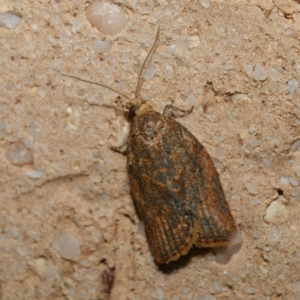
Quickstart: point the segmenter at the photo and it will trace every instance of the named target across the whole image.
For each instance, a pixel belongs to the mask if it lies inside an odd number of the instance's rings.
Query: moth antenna
[[[135,98],[136,100],[140,91],[141,83],[141,76],[144,69],[144,67],[149,57],[153,51],[153,48],[154,50],[159,34],[160,30],[160,26],[159,24],[155,40],[151,48],[151,49],[147,55],[141,68],[138,76],[138,80],[136,89],[135,94]]]
[[[84,82],[96,85],[101,86],[110,90],[116,93],[130,101],[132,100],[129,97],[122,93],[104,84],[94,82],[82,79],[81,78],[61,73],[61,75],[67,77],[71,78]]]

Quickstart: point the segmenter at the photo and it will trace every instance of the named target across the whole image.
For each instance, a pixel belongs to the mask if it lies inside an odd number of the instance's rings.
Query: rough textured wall
[[[0,215],[0,274],[2,299],[160,299],[300,299],[299,244],[300,212],[299,189],[300,163],[300,112],[299,108],[300,56],[299,43],[300,21],[299,4],[290,0],[240,1],[187,0],[151,1],[118,1],[119,6],[127,13],[128,23],[122,32],[114,36],[103,35],[86,20],[85,11],[88,4],[81,1],[38,1],[0,2],[0,12],[13,11],[21,17],[19,25],[12,29],[0,27]],[[156,109],[161,112],[166,104],[174,103],[178,107],[187,108],[194,104],[195,112],[179,121],[197,137],[213,158],[220,175],[232,212],[241,229],[243,240],[242,248],[226,265],[218,264],[212,251],[196,250],[167,268],[160,268],[155,264],[131,199],[126,168],[126,157],[112,151],[107,144],[119,144],[128,131],[129,125],[114,93],[103,88],[60,76],[65,73],[105,84],[133,97],[139,69],[154,39],[158,22],[162,25],[158,44],[145,73],[141,93],[144,99],[153,101]],[[105,39],[111,47],[109,53],[98,54],[93,43]]]

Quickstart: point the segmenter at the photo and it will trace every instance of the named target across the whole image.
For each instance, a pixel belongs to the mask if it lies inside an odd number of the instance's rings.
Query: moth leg
[[[193,105],[190,109],[186,110],[181,109],[172,105],[166,105],[164,109],[163,115],[167,117],[172,117],[176,118],[179,117],[183,117],[190,114],[193,110]]]
[[[123,154],[126,154],[127,150],[128,143],[129,133],[127,133],[121,145],[117,146],[114,146],[110,144],[109,145],[110,148],[115,151]]]

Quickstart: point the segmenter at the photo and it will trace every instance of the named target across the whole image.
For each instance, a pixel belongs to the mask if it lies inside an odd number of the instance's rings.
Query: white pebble
[[[269,75],[270,79],[272,79],[274,81],[279,81],[281,79],[281,75],[278,70],[277,70],[274,68],[269,68]]]
[[[252,205],[256,206],[260,204],[260,199],[256,197],[252,199],[251,202]]]
[[[33,164],[33,156],[31,150],[26,147],[23,142],[17,142],[15,143],[10,145],[6,153],[6,157],[9,162],[14,165],[21,166]]]
[[[290,148],[290,151],[295,152],[299,149],[300,145],[300,139],[296,139],[298,140],[294,141]]]
[[[280,180],[280,184],[283,185],[288,185],[289,183],[289,179],[286,177],[281,177]]]
[[[195,102],[196,101],[196,97],[195,97],[194,93],[190,93],[187,97],[186,100],[190,102]]]
[[[165,77],[168,77],[166,78],[170,79],[174,78],[174,71],[172,66],[168,65],[163,68],[163,69]]]
[[[88,7],[86,14],[87,20],[99,30],[104,34],[111,35],[115,35],[121,31],[125,27],[127,23],[127,19],[126,15],[117,5],[111,4],[107,2],[101,2],[97,1]]]
[[[252,125],[251,124],[248,130],[249,133],[252,134],[258,130],[258,128],[256,126]]]
[[[208,0],[201,0],[200,2],[202,7],[206,8],[206,9],[210,7],[210,1]]]
[[[222,284],[217,280],[214,280],[210,286],[210,292],[213,294],[217,294],[222,292],[223,288]]]
[[[249,143],[250,146],[254,148],[260,146],[262,144],[262,140],[250,140]]]
[[[16,239],[17,238],[20,236],[20,233],[18,229],[13,228],[13,229],[10,230],[11,236]]]
[[[289,180],[290,184],[294,187],[297,187],[299,185],[299,181],[294,177],[290,177]]]
[[[108,41],[95,41],[92,48],[93,48],[93,50],[99,53],[109,53],[112,47],[111,43]]]
[[[15,13],[11,11],[6,12],[0,13],[0,27],[4,27],[8,29],[12,29],[16,28],[19,24],[21,20],[21,18]]]
[[[266,71],[260,63],[257,63],[255,66],[254,70],[251,74],[252,77],[257,80],[263,81],[267,79],[268,77],[268,75]]]
[[[144,69],[143,73],[142,75],[143,79],[148,80],[152,79],[156,74],[157,72],[155,68],[154,66],[154,68]]]
[[[72,235],[63,233],[58,236],[53,242],[51,246],[55,251],[65,259],[74,259],[80,256],[81,254],[79,241]]]
[[[223,66],[224,69],[226,70],[230,70],[234,68],[234,64],[232,63],[225,63]]]
[[[190,293],[191,289],[188,287],[184,287],[183,289],[182,287],[181,294],[186,295],[188,295]]]
[[[251,182],[247,182],[246,185],[246,187],[249,193],[253,194],[257,194],[258,190],[258,184]]]
[[[200,39],[198,35],[193,35],[190,40],[190,48],[198,48],[198,47],[200,44]]]
[[[246,286],[245,289],[245,293],[253,295],[254,294],[256,294],[256,289],[250,286]]]
[[[278,225],[282,224],[287,218],[288,217],[288,213],[286,207],[281,201],[282,200],[274,200],[267,208],[266,214],[264,217],[265,222],[270,223],[274,223],[272,224]]]
[[[299,84],[298,81],[294,80],[290,80],[292,81],[288,81],[286,88],[290,94],[294,93],[298,88]]]
[[[156,298],[159,300],[163,300],[164,298],[164,293],[161,289],[157,289],[156,292]]]
[[[45,276],[45,272],[47,265],[47,263],[45,259],[43,258],[39,258],[35,260],[34,264],[34,268],[36,272],[40,277],[44,277]]]
[[[204,258],[205,260],[210,262],[215,261],[215,257],[216,258],[214,254],[209,252],[210,253],[205,254]]]
[[[173,43],[172,45],[168,46],[166,49],[167,52],[174,55],[176,54],[176,47]]]
[[[215,136],[214,135],[214,140],[219,142],[223,142],[224,140],[223,136],[219,135]]]
[[[244,66],[247,72],[250,73],[252,72],[255,65],[255,63],[251,62],[246,62]]]
[[[253,236],[255,239],[259,239],[262,235],[262,232],[260,231],[255,231],[254,233],[253,231]]]
[[[269,169],[271,167],[272,163],[272,161],[268,158],[264,158],[263,160],[263,164],[265,168]]]
[[[269,239],[276,240],[279,236],[279,230],[276,228],[278,227],[272,226],[269,230],[266,235]]]
[[[32,137],[30,137],[26,139],[25,138],[24,142],[27,148],[32,149],[33,149],[34,145],[34,138]]]
[[[27,173],[30,178],[34,179],[38,179],[42,177],[44,173],[42,172],[44,171],[36,170],[31,170]]]

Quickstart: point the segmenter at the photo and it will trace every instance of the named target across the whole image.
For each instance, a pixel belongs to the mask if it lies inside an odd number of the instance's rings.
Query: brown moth
[[[141,75],[146,62],[153,50],[159,35],[159,28],[155,41],[143,64],[139,74],[137,86],[135,93],[135,99],[131,99],[106,85],[94,83],[110,89],[124,97],[130,101],[123,106],[128,110],[128,115],[131,122],[131,129],[128,137],[120,147],[110,147],[118,152],[127,152],[128,157],[127,164],[131,191],[138,214],[143,222],[150,247],[157,263],[164,264],[176,260],[187,253],[193,245],[197,247],[211,247],[226,246],[232,233],[236,231],[235,223],[225,197],[218,173],[208,153],[195,136],[173,118],[179,112],[182,116],[192,113],[192,108],[186,111],[181,110],[171,105],[167,105],[162,114],[154,110],[150,102],[144,100],[139,97],[141,81]]]

